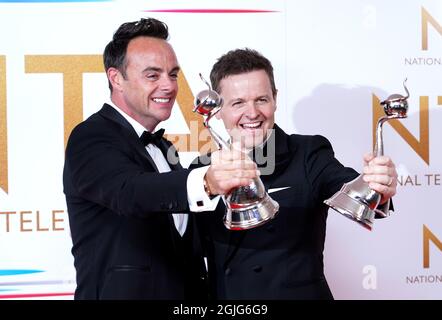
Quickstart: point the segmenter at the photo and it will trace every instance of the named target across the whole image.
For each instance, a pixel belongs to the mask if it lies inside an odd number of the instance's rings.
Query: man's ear
[[[123,77],[121,73],[118,69],[112,67],[107,70],[107,75],[108,79],[112,86],[114,90],[120,90],[121,86],[121,83],[123,79]]]

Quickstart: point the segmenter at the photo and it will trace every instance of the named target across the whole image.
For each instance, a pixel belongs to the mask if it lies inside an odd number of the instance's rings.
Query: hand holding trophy
[[[345,216],[359,223],[371,231],[375,216],[382,218],[388,216],[389,204],[390,199],[384,206],[385,212],[377,207],[381,199],[381,195],[370,188],[368,184],[363,179],[362,173],[356,179],[344,184],[342,188],[330,198],[323,202]],[[385,115],[378,120],[376,132],[376,141],[373,153],[375,157],[384,155],[382,128],[384,123],[392,119],[401,119],[407,117],[409,92],[405,84],[406,80],[405,78],[403,85],[407,95],[405,97],[399,94],[392,94],[386,100],[381,102],[384,108]]]
[[[261,225],[274,218],[279,209],[279,204],[268,196],[260,177],[254,179],[251,184],[233,189],[225,196],[226,209],[226,213],[224,217],[224,224],[228,230],[244,230],[253,228]],[[232,148],[217,132],[210,127],[209,120],[221,109],[222,103],[222,99],[216,91],[212,90],[210,84],[200,75],[201,79],[208,86],[208,90],[204,90],[197,94],[195,99],[193,112],[197,112],[205,117],[204,125],[209,131],[213,139],[219,148],[227,149]]]

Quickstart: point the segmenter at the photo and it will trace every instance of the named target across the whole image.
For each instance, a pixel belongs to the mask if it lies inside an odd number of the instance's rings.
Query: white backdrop
[[[199,71],[207,77],[212,65],[221,54],[238,47],[251,47],[261,52],[273,62],[279,95],[276,122],[289,133],[322,134],[330,139],[341,162],[358,170],[362,168],[362,154],[372,149],[373,124],[378,117],[376,99],[384,99],[392,93],[405,94],[401,83],[407,76],[410,95],[409,118],[384,125],[385,153],[394,158],[399,172],[398,194],[394,197],[395,213],[389,219],[375,221],[372,233],[331,210],[329,215],[325,253],[326,273],[336,299],[442,299],[442,211],[439,202],[442,195],[442,87],[442,2],[428,0],[392,1],[370,0],[275,0],[173,1],[70,1],[0,1],[0,298],[71,299],[76,286],[66,206],[62,188],[64,138],[71,126],[99,109],[108,96],[107,81],[101,65],[101,53],[120,23],[150,16],[165,21],[169,26],[173,45],[189,87],[180,94],[190,96],[205,88],[198,76]],[[165,126],[167,134],[185,134],[189,132],[188,120],[181,111],[193,108],[180,100]],[[198,153],[181,151],[182,160],[186,165]]]

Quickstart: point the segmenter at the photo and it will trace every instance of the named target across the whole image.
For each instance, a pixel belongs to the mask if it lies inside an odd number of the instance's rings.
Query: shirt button
[[[228,268],[225,270],[225,275],[228,276],[230,275],[232,271],[230,270],[232,269]]]

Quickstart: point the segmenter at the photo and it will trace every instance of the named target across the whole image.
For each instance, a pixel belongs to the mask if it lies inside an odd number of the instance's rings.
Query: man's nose
[[[260,112],[259,111],[258,107],[253,101],[248,103],[247,104],[246,112],[245,112],[247,117],[251,119],[257,118],[258,117]]]
[[[167,76],[163,76],[160,81],[160,90],[164,92],[169,92],[173,91],[176,87],[177,86],[176,81],[176,79],[172,79],[170,76],[166,75]]]

